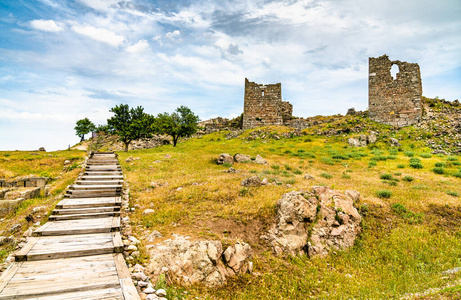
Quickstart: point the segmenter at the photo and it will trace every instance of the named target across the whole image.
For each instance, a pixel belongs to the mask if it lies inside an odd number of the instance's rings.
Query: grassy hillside
[[[168,146],[119,154],[121,163],[130,185],[131,205],[137,209],[131,213],[136,235],[143,240],[152,230],[159,230],[165,238],[171,238],[172,233],[187,235],[197,239],[218,239],[228,244],[237,240],[248,242],[255,250],[256,276],[248,276],[231,281],[224,288],[209,290],[198,287],[188,288],[185,295],[180,287],[171,287],[171,293],[186,299],[202,298],[215,299],[257,299],[343,299],[347,298],[368,299],[385,299],[398,298],[408,293],[418,293],[434,287],[444,287],[461,280],[461,274],[443,275],[443,271],[461,266],[461,232],[458,225],[461,220],[461,159],[457,156],[434,155],[424,139],[413,139],[414,126],[397,131],[390,126],[378,125],[360,116],[335,119],[349,129],[360,125],[362,132],[346,130],[338,135],[323,135],[323,131],[342,127],[328,121],[307,130],[305,136],[277,139],[290,130],[286,128],[255,129],[256,135],[249,131],[234,139],[226,139],[227,132],[215,133],[181,143],[176,147]],[[364,217],[361,236],[352,249],[321,258],[310,259],[306,257],[284,258],[275,257],[259,237],[274,219],[276,202],[282,194],[292,190],[307,189],[315,185],[325,185],[338,190],[355,189],[361,193],[361,199],[357,206]],[[233,164],[238,173],[227,173],[228,166],[217,166],[215,161],[220,153],[260,155],[268,161],[268,166],[249,163]],[[346,142],[347,138],[363,133],[367,134],[371,130],[378,132],[378,143],[361,148],[352,148]],[[241,180],[255,174],[277,184],[254,188],[240,187]],[[461,296],[456,288],[437,292],[451,298]],[[402,146],[392,148],[388,142],[391,137],[400,138]],[[156,209],[156,214],[143,216],[142,211],[148,208]],[[124,160],[130,156],[140,158],[128,163]],[[304,179],[306,174],[313,176],[313,180]]]

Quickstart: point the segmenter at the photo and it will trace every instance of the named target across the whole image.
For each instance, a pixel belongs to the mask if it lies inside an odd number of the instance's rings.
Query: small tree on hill
[[[110,111],[116,114],[107,121],[109,132],[119,136],[119,140],[125,144],[125,152],[127,152],[129,144],[134,140],[142,138],[148,138],[152,136],[151,131],[151,126],[154,120],[154,117],[144,112],[144,109],[140,106],[130,109],[128,105],[122,104],[113,108]]]
[[[158,115],[153,126],[155,132],[170,135],[173,139],[173,144],[175,147],[180,137],[187,137],[197,132],[197,125],[200,120],[188,107],[184,106],[180,106],[175,112],[171,114],[165,113]]]
[[[87,134],[95,129],[95,125],[87,118],[83,118],[85,119],[78,120],[74,129],[76,130],[76,135],[82,138],[80,142],[84,141],[84,135]]]

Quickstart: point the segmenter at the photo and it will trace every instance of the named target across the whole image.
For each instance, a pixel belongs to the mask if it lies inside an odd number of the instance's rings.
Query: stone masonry
[[[292,105],[288,102],[282,101],[281,90],[281,83],[264,85],[251,82],[245,77],[244,115],[243,116],[243,130],[262,126],[277,125],[282,125],[292,117]]]
[[[421,96],[422,98],[422,85],[419,65],[415,63],[410,63],[398,61],[391,61],[387,55],[376,58],[369,57],[369,115],[372,120],[382,123],[399,127],[406,126],[416,123],[421,119],[422,111]],[[394,80],[391,74],[391,66],[396,65],[400,68]]]

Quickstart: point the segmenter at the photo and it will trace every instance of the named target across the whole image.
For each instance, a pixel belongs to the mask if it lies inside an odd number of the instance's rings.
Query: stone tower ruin
[[[410,63],[398,61],[391,61],[387,55],[376,58],[369,57],[369,115],[372,120],[386,124],[400,127],[410,125],[417,122],[421,119],[422,111],[422,105],[421,101],[422,93],[422,85],[419,65],[415,63]],[[395,79],[391,76],[391,69],[393,65],[397,65],[399,69]]]
[[[281,83],[264,85],[251,82],[245,77],[244,113],[243,116],[243,130],[262,126],[277,125],[282,125],[286,122],[291,119],[293,109],[291,103],[282,101],[281,88]]]

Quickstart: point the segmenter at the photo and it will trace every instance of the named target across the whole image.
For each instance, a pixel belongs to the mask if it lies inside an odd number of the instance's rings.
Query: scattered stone
[[[39,206],[34,208],[33,207],[32,214],[40,213],[41,212],[45,212],[46,210],[46,208],[44,207]]]
[[[64,165],[68,165],[72,162],[69,160],[65,160],[64,163]]]
[[[315,179],[312,175],[306,174],[305,173],[304,179],[311,180]]]
[[[164,159],[170,159],[172,156],[168,154],[167,153],[164,157]]]
[[[435,150],[431,153],[434,154],[438,154],[449,155],[449,153],[447,151],[443,150]]]
[[[148,286],[148,282],[142,281],[138,281],[137,285],[140,287],[147,287]]]
[[[391,146],[397,147],[401,146],[401,145],[398,140],[394,138],[390,138],[390,142]]]
[[[149,287],[145,289],[142,291],[146,294],[152,294],[157,292],[151,287]]]
[[[137,156],[136,158],[131,156],[129,157],[124,161],[128,163],[136,160],[140,160],[139,156],[138,158]]]
[[[133,236],[129,236],[128,239],[129,241],[136,245],[141,244],[141,243],[142,242]]]
[[[241,154],[237,154],[235,155],[234,156],[234,160],[238,163],[252,162],[251,161],[251,157],[249,155]]]
[[[10,243],[14,241],[15,240],[11,237],[0,236],[0,246],[5,244]]]
[[[20,224],[16,224],[12,226],[9,230],[10,233],[14,233],[18,231],[21,227],[21,226]]]
[[[372,132],[371,134],[366,137],[366,143],[368,144],[372,144],[376,142],[377,141],[377,137],[376,137],[375,133]]]
[[[126,250],[129,251],[136,251],[137,249],[138,248],[134,245],[130,245],[126,247]]]
[[[166,297],[167,294],[165,290],[164,289],[160,289],[156,291],[156,295],[160,297]]]
[[[352,116],[356,115],[356,111],[355,108],[349,108],[346,114],[346,116]]]
[[[230,154],[226,153],[223,153],[219,155],[217,162],[218,165],[223,165],[221,164],[227,163],[232,165],[234,161],[232,156]]]
[[[34,229],[35,228],[31,227],[23,233],[23,236],[26,237],[31,237],[34,231]]]
[[[348,144],[353,147],[360,147],[360,145],[361,145],[359,140],[354,138],[349,138],[347,141]]]
[[[261,182],[261,185],[267,185],[269,182],[268,178],[264,178]]]
[[[267,163],[268,162],[264,159],[258,154],[255,159],[255,162],[258,164],[266,165]]]
[[[443,275],[451,275],[456,274],[460,272],[461,272],[461,267],[455,267],[457,268],[450,269],[442,272]]]
[[[155,210],[151,209],[145,209],[142,213],[142,215],[149,215],[155,213]]]
[[[237,171],[232,167],[230,167],[227,172],[230,173],[236,173]]]
[[[262,184],[261,180],[258,176],[254,175],[255,176],[252,176],[243,180],[241,183],[242,186],[249,187],[260,186]]]
[[[305,253],[311,257],[317,255],[326,255],[332,250],[339,250],[348,248],[352,246],[356,237],[360,231],[360,225],[361,217],[356,209],[353,205],[354,200],[349,196],[325,187],[318,186],[313,188],[312,192],[302,191],[295,191],[284,194],[277,202],[277,223],[269,230],[268,234],[261,237],[270,243],[275,253],[279,255],[284,253],[294,255]],[[359,194],[351,191],[347,193],[359,198]]]

